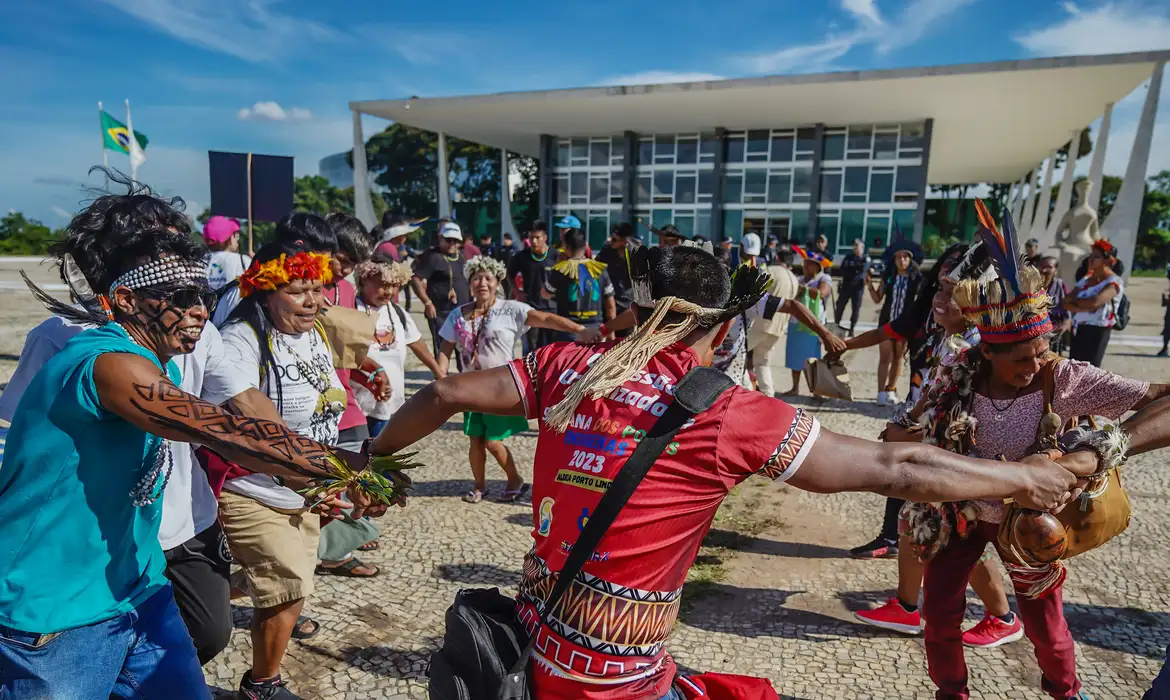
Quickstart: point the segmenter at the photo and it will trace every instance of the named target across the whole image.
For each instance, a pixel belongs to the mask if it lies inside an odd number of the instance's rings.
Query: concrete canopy
[[[935,67],[819,74],[651,85],[517,92],[487,95],[350,102],[351,110],[535,157],[539,156],[539,135],[572,136],[618,135],[627,130],[645,133],[677,133],[707,131],[719,126],[734,129],[791,127],[822,122],[829,126],[903,122],[934,118],[928,184],[956,184],[1015,181],[1069,140],[1072,130],[1086,127],[1101,115],[1107,103],[1119,101],[1150,77],[1156,62],[1170,60],[1170,52],[1144,52],[1112,55],[1068,57]]]

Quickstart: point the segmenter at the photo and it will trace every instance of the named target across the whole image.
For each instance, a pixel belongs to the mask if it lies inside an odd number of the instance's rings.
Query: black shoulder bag
[[[461,590],[445,616],[446,628],[442,648],[432,656],[429,671],[429,697],[433,700],[529,700],[533,697],[528,687],[527,668],[534,644],[516,618],[515,600],[492,588]],[[546,600],[539,621],[543,625],[584,565],[589,560],[610,526],[658,458],[690,419],[709,408],[733,383],[724,373],[707,367],[691,369],[677,384],[673,401],[636,448],[602,497],[571,551],[552,591]]]

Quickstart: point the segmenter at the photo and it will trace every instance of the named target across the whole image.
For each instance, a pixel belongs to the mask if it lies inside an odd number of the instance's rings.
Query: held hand
[[[371,377],[367,386],[378,401],[385,401],[389,399],[392,393],[392,389],[388,381],[388,378],[385,372],[378,372]]]
[[[822,339],[826,352],[826,361],[833,363],[839,360],[841,354],[847,350],[847,345],[845,340],[828,332]]]
[[[1090,449],[1082,449],[1060,456],[1055,459],[1058,464],[1079,477],[1086,477],[1098,472],[1100,468],[1100,460],[1098,454]]]
[[[1020,492],[1012,496],[1022,506],[1037,510],[1059,512],[1073,497],[1073,490],[1077,488],[1077,476],[1052,460],[1045,454],[1036,454],[1023,458],[1020,462],[1021,467],[1028,470],[1028,485]]]
[[[424,306],[424,314],[427,319],[435,319],[437,315],[437,310],[432,302],[428,301]]]
[[[603,338],[599,328],[595,327],[585,327],[577,336],[578,341],[582,343],[589,344],[598,343],[603,341]]]
[[[887,422],[885,431],[881,434],[884,442],[922,442],[924,435],[923,429],[912,430],[891,422]]]
[[[345,500],[338,495],[333,495],[326,498],[311,508],[310,511],[317,514],[330,517],[335,518],[340,516],[340,509],[350,507],[350,503]]]
[[[384,504],[379,503],[359,489],[351,488],[347,491],[347,495],[352,504],[352,508],[351,517],[355,520],[364,516],[374,517],[378,517],[382,515],[386,512],[387,508]],[[400,505],[404,505],[405,498]]]

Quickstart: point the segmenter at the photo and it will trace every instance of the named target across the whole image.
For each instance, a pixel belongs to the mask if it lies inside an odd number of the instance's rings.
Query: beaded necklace
[[[150,467],[136,483],[129,493],[133,503],[137,507],[141,507],[151,505],[161,497],[168,483],[173,471],[174,464],[170,441],[148,433],[149,446],[147,452],[148,456],[153,452],[154,457]],[[135,339],[124,326],[116,322],[111,322],[125,333],[131,342],[149,352],[149,350]]]

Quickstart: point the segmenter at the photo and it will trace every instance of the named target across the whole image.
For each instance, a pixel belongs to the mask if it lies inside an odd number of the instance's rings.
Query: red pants
[[[970,574],[988,543],[995,541],[998,525],[980,521],[966,540],[952,535],[950,542],[925,566],[923,614],[925,621],[925,644],[930,676],[938,688],[936,700],[964,700],[969,697],[967,667],[965,663],[961,632],[966,610],[966,589]],[[1040,599],[1016,598],[1026,637],[1033,643],[1036,658],[1043,674],[1042,689],[1056,699],[1075,698],[1081,688],[1076,673],[1073,641],[1063,614],[1061,585]]]

